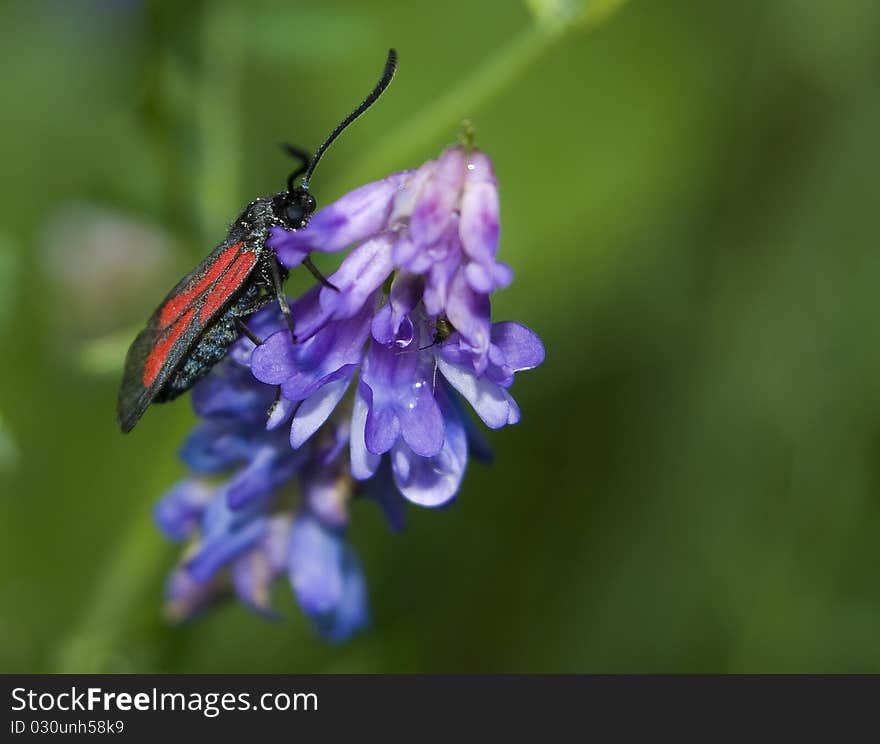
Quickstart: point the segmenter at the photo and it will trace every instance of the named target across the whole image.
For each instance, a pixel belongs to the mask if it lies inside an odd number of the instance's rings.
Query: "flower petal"
[[[207,421],[190,432],[178,454],[191,470],[201,474],[214,474],[231,468],[248,459],[250,448],[249,432],[242,431],[242,427],[236,427],[228,423],[222,424],[212,421]]]
[[[277,515],[271,519],[265,534],[259,545],[249,553],[238,558],[233,564],[231,573],[234,588],[237,595],[242,601],[256,611],[268,616],[275,616],[271,609],[271,585],[284,570],[286,563],[287,548],[290,534],[290,521],[287,515]]]
[[[219,593],[219,585],[214,581],[199,582],[192,577],[183,565],[175,568],[169,577],[165,587],[166,615],[174,622],[181,622],[192,618],[216,600]]]
[[[301,479],[301,489],[303,496],[303,501],[307,507],[310,514],[326,527],[340,529],[346,526],[348,522],[348,505],[351,495],[350,480],[337,468],[324,468],[304,475]]]
[[[283,395],[290,400],[305,400],[322,385],[346,374],[345,367],[361,362],[363,346],[369,334],[371,313],[370,306],[364,306],[357,315],[349,319],[330,322],[310,338],[296,345],[292,344],[289,335],[284,330],[270,337],[252,354],[252,370],[257,379],[281,385]]]
[[[406,405],[398,411],[403,439],[415,453],[427,458],[437,454],[443,446],[444,436],[444,419],[435,399],[431,381],[424,379],[413,383],[414,393]]]
[[[511,416],[510,397],[506,390],[490,380],[479,376],[472,370],[460,365],[448,362],[442,358],[438,358],[438,368],[445,378],[471,405],[475,411],[488,427],[495,429],[500,428],[510,423]]]
[[[468,284],[463,271],[459,271],[451,283],[446,313],[449,320],[475,354],[475,367],[478,373],[483,373],[486,363],[485,356],[488,351],[490,338],[490,303],[487,295],[476,293]]]
[[[341,251],[385,229],[393,199],[408,176],[408,172],[394,174],[382,180],[359,187],[314,214],[307,228],[293,231],[283,230],[273,231],[267,246],[275,250],[282,263],[291,267],[299,264],[306,253],[313,251],[332,253]]]
[[[341,567],[343,552],[343,538],[338,532],[325,527],[308,514],[301,513],[293,521],[288,554],[288,571],[291,584],[302,608],[309,615],[320,615],[334,611],[340,603],[343,592],[343,579]]]
[[[505,321],[493,324],[491,331],[491,337],[492,343],[498,346],[504,355],[506,365],[510,367],[514,372],[532,369],[538,366],[544,361],[545,355],[544,347],[539,337],[526,326],[516,322]]]
[[[375,290],[382,286],[393,269],[393,263],[391,257],[391,236],[381,235],[364,243],[350,252],[343,261],[338,270],[329,277],[330,282],[336,286],[336,290],[325,287],[321,289],[320,300],[322,308],[333,318],[340,319],[352,317],[362,308]]]
[[[371,396],[370,389],[361,382],[357,388],[354,401],[351,428],[350,448],[351,474],[356,480],[365,480],[371,478],[379,466],[381,459],[379,455],[374,454],[367,449],[365,441],[365,428],[369,407],[366,396]]]
[[[247,368],[231,364],[221,364],[216,367],[212,374],[199,381],[192,389],[191,397],[194,410],[199,416],[204,418],[257,421],[261,420],[272,401],[273,392],[270,388],[254,384],[252,377]]]
[[[397,272],[391,285],[389,300],[393,313],[393,320],[398,326],[402,319],[410,314],[416,307],[421,299],[424,287],[423,277],[405,272]]]
[[[430,177],[422,187],[417,197],[410,221],[409,232],[411,239],[420,246],[427,247],[436,242],[444,232],[458,203],[465,172],[465,159],[461,148],[447,148],[436,162]]]
[[[255,348],[251,356],[251,366],[254,376],[260,381],[270,385],[278,385],[288,379],[296,365],[297,357],[295,349],[288,332],[282,330],[273,334],[264,340],[263,344]]]
[[[299,449],[320,427],[329,417],[347,390],[356,369],[356,365],[349,365],[344,368],[345,372],[341,377],[320,387],[301,403],[293,418],[290,435],[291,446],[295,449]]]
[[[370,618],[366,584],[360,564],[351,547],[345,544],[343,552],[341,569],[342,575],[342,593],[338,604],[333,612],[313,618],[318,632],[327,640],[334,643],[342,643],[369,624]]]
[[[235,592],[239,599],[252,609],[262,614],[271,616],[271,585],[275,577],[264,554],[260,550],[255,549],[235,560],[231,569],[231,576]]]
[[[459,232],[465,254],[475,261],[484,264],[492,264],[497,253],[499,241],[499,205],[497,187],[493,177],[487,178],[486,169],[491,173],[491,166],[484,154],[474,153],[469,164],[462,196]]]
[[[366,483],[365,495],[378,504],[384,514],[390,528],[394,532],[399,532],[404,529],[406,516],[405,509],[406,500],[402,497],[393,479],[392,469],[389,458],[383,458],[380,466],[373,477]]]
[[[298,403],[295,401],[291,401],[283,397],[279,397],[272,405],[268,412],[266,427],[267,431],[272,431],[278,428],[288,421],[297,408]]]
[[[387,406],[375,406],[371,405],[366,419],[365,434],[366,448],[373,454],[380,455],[390,450],[400,434],[400,422],[393,407]]]
[[[420,457],[402,442],[398,442],[391,451],[391,459],[395,482],[402,495],[408,500],[421,506],[432,507],[442,506],[450,501],[459,490],[467,462],[467,437],[466,432],[458,415],[450,405],[443,405],[443,413],[446,434],[442,449],[432,457]]]
[[[267,442],[255,450],[246,466],[235,473],[221,488],[219,493],[223,495],[231,509],[236,510],[250,503],[257,504],[273,494],[275,490],[296,473],[300,466],[302,457],[289,450],[279,448],[275,442]]]
[[[432,176],[437,162],[429,160],[423,164],[416,170],[407,172],[395,195],[391,212],[388,221],[388,227],[395,231],[407,225],[411,217],[417,201],[425,184]]]
[[[300,265],[312,250],[310,242],[298,236],[304,235],[303,229],[289,230],[280,226],[271,226],[266,245],[275,252],[281,264],[287,268],[292,269]]]
[[[488,294],[498,289],[506,287],[512,282],[513,276],[512,270],[508,265],[498,262],[484,264],[471,261],[465,265],[465,276],[469,285],[475,292]]]
[[[371,334],[373,338],[381,344],[386,345],[392,344],[396,342],[396,329],[392,322],[392,309],[389,302],[380,308],[373,317],[371,324]]]
[[[445,251],[444,255],[433,261],[427,271],[423,300],[427,315],[439,315],[445,312],[448,301],[450,286],[461,264],[461,252],[459,247],[451,246]]]
[[[387,452],[401,433],[417,454],[431,456],[439,452],[443,442],[443,420],[432,392],[433,353],[419,353],[418,347],[401,351],[373,343],[369,349],[361,377],[369,407],[365,430],[365,438],[367,449],[377,455]]]
[[[197,529],[199,522],[206,507],[214,495],[215,487],[200,478],[185,478],[173,486],[154,507],[154,518],[162,532],[172,540],[182,540],[187,538]]]
[[[245,523],[238,529],[212,539],[203,541],[196,552],[185,564],[186,569],[194,580],[203,583],[211,579],[215,573],[232,560],[254,547],[264,535],[267,528],[267,520],[263,518],[258,518]]]

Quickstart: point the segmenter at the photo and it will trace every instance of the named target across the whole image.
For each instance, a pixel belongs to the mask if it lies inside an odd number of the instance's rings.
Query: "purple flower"
[[[466,409],[468,404],[487,427],[494,429],[519,422],[521,413],[509,391],[516,373],[540,365],[545,353],[539,337],[519,322],[491,322],[490,295],[511,283],[512,271],[496,259],[499,242],[499,200],[494,172],[486,154],[455,147],[423,166],[356,189],[314,215],[307,229],[290,232],[274,227],[269,244],[288,268],[299,265],[311,251],[337,252],[352,248],[330,280],[337,290],[317,285],[290,303],[298,340],[295,344],[275,307],[265,307],[247,321],[261,345],[242,337],[230,350],[229,358],[193,389],[193,403],[200,420],[180,452],[191,473],[169,490],[154,512],[159,526],[170,539],[187,543],[186,554],[168,581],[168,607],[173,618],[189,618],[229,591],[260,614],[272,615],[271,587],[286,577],[303,611],[327,640],[343,641],[370,621],[366,587],[358,558],[346,538],[350,502],[359,495],[376,502],[395,531],[403,528],[405,502],[433,508],[449,504],[459,491],[470,454],[486,461],[490,456],[485,440]]]
[[[194,473],[173,486],[155,508],[156,522],[170,539],[189,542],[184,558],[172,574],[167,585],[168,613],[174,620],[191,617],[230,590],[254,610],[272,617],[271,586],[286,575],[301,606],[322,635],[332,641],[344,640],[367,624],[369,615],[365,584],[357,557],[345,538],[349,503],[357,488],[348,471],[348,422],[331,423],[303,449],[292,451],[283,428],[266,429],[267,411],[273,404],[273,389],[254,380],[247,368],[230,359],[194,388],[193,402],[203,421],[189,437],[180,453]],[[302,495],[298,507],[289,504],[284,490],[296,482]],[[208,480],[219,473],[226,476],[222,481]]]
[[[303,447],[353,387],[350,448],[351,475],[360,481],[373,477],[387,454],[394,483],[405,498],[422,506],[441,506],[458,493],[468,458],[468,436],[456,395],[464,398],[488,427],[497,428],[520,421],[520,410],[508,391],[515,373],[541,364],[545,354],[539,338],[521,323],[491,323],[490,293],[511,283],[512,270],[496,260],[499,241],[499,205],[496,179],[488,156],[456,146],[415,171],[404,172],[357,189],[315,214],[308,230],[273,232],[272,242],[282,261],[295,263],[312,250],[336,251],[355,246],[329,280],[339,289],[315,288],[297,301],[298,345],[281,328],[252,353],[251,368],[257,380],[280,387],[282,397],[296,406],[291,419],[291,446]]]

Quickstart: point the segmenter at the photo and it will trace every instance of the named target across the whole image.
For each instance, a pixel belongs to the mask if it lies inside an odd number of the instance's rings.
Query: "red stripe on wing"
[[[165,334],[160,342],[156,344],[147,357],[145,362],[142,380],[145,388],[149,387],[159,374],[170,350],[186,329],[196,312],[196,308],[192,307],[181,315]]]
[[[159,328],[163,329],[169,326],[180,317],[182,313],[196,301],[200,296],[204,294],[229,266],[240,252],[243,243],[234,244],[224,251],[214,262],[205,274],[194,285],[184,292],[169,299],[162,308],[159,319]]]
[[[233,264],[210,291],[203,302],[200,312],[200,320],[205,322],[228,300],[230,295],[237,289],[250,272],[257,259],[256,253],[245,252],[240,254]]]

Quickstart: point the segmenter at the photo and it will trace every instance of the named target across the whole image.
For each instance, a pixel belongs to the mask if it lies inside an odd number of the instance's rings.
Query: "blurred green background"
[[[880,671],[880,185],[880,5],[874,0],[747,0],[742,3],[634,0],[596,27],[544,43],[528,6],[508,0],[197,3],[49,0],[1,5],[0,46],[3,111],[0,123],[0,337],[0,671],[277,672],[733,672]],[[468,115],[497,168],[502,197],[502,259],[514,266],[518,280],[494,301],[495,318],[518,318],[541,333],[549,353],[545,366],[519,377],[514,392],[525,414],[521,425],[489,434],[497,456],[491,468],[472,463],[457,504],[440,512],[410,507],[407,531],[392,536],[371,504],[355,505],[351,538],[366,565],[375,627],[344,647],[327,646],[314,634],[284,588],[276,592],[286,620],[269,623],[230,603],[186,627],[169,627],[160,615],[162,580],[179,553],[152,528],[151,505],[183,471],[175,450],[194,418],[186,402],[152,409],[131,437],[120,436],[113,417],[122,344],[174,282],[214,246],[242,203],[280,188],[290,165],[276,148],[284,140],[313,148],[372,84],[391,44],[401,53],[400,74],[386,97],[330,150],[312,184],[320,203],[327,203],[355,185],[436,156]],[[571,2],[530,3],[548,12],[543,28]]]

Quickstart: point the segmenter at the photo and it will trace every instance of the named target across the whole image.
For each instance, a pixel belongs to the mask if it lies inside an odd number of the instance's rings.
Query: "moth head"
[[[277,207],[277,216],[287,229],[297,229],[306,227],[316,208],[316,200],[307,189],[300,187],[282,194]]]

